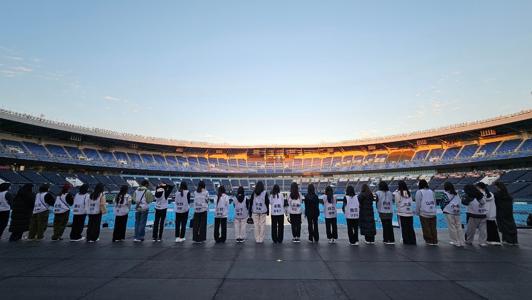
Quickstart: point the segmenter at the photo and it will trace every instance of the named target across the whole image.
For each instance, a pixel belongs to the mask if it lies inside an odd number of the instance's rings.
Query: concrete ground
[[[395,246],[382,245],[380,231],[375,245],[348,246],[345,227],[338,228],[341,234],[337,244],[328,245],[322,231],[320,244],[308,244],[305,239],[299,244],[292,244],[289,225],[285,233],[285,242],[281,245],[274,245],[268,240],[263,244],[257,244],[251,239],[244,244],[235,244],[232,229],[228,231],[229,240],[224,244],[215,244],[212,240],[212,226],[208,232],[208,241],[204,244],[192,244],[189,237],[184,244],[173,243],[173,231],[165,230],[165,240],[160,243],[145,242],[137,245],[130,240],[123,243],[111,243],[111,230],[103,229],[100,242],[93,244],[49,241],[8,243],[5,239],[0,242],[0,299],[238,299],[431,299],[532,299],[532,230],[519,230],[520,247],[496,246],[485,248],[474,246],[458,249],[448,244],[447,231],[440,231],[440,247],[425,246],[418,231],[418,246],[404,246],[398,242]],[[252,238],[253,231],[249,225],[248,237]],[[396,230],[396,239],[400,236]]]

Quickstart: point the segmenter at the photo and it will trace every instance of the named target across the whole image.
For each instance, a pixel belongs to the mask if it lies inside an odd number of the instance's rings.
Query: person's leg
[[[358,243],[359,239],[358,238],[358,231],[359,223],[359,219],[354,219],[353,226],[353,239],[355,243]]]
[[[486,244],[487,240],[487,227],[486,220],[485,218],[483,219],[479,219],[478,227],[479,233],[479,244],[483,245]]]
[[[429,223],[430,227],[432,244],[438,244],[438,240],[437,225],[437,220],[436,216],[434,217],[429,219]]]
[[[221,221],[221,242],[225,242],[227,238],[227,218],[222,218]]]
[[[37,239],[42,239],[44,238],[44,234],[47,228],[48,224],[49,211],[44,211],[46,212],[39,213],[38,216],[38,228]]]
[[[96,242],[99,238],[101,227],[102,214],[101,213],[97,215],[95,215],[95,228],[94,234],[95,232],[94,239]]]
[[[238,241],[241,239],[240,234],[240,227],[241,219],[236,219],[235,217],[233,224],[234,224],[235,240]]]
[[[141,212],[137,211],[135,213],[135,217],[134,234],[134,238],[137,240],[141,239],[140,238],[140,230],[141,216]]]
[[[260,215],[259,224],[260,225],[259,227],[260,239],[261,243],[264,242],[265,234],[265,230],[266,218],[267,218],[266,214],[262,214]]]
[[[428,243],[432,243],[432,239],[429,221],[429,218],[427,218],[420,216],[420,222],[422,227],[423,237],[425,242]]]
[[[457,233],[457,231],[455,227],[453,215],[449,214],[444,214],[447,223],[449,238],[451,243],[452,242],[454,244],[458,244],[458,240],[456,235]]]
[[[140,240],[144,240],[145,238],[145,233],[147,221],[148,213],[148,211],[143,211],[140,213],[140,217],[139,234],[139,238]]]
[[[347,226],[347,230],[349,241],[351,244],[355,243],[354,232],[354,224],[355,219],[346,219]]]
[[[319,240],[319,234],[318,221],[318,217],[314,217],[316,218],[313,218],[314,240],[316,242],[320,241]]]
[[[28,239],[32,240],[33,238],[34,240],[37,235],[37,227],[38,225],[37,216],[38,215],[34,214],[31,216],[29,228]]]
[[[277,220],[276,216],[271,216],[271,233],[272,241],[275,243],[277,243]]]
[[[253,223],[254,227],[254,231],[255,241],[258,242],[260,241],[259,228],[259,219],[260,219],[258,214],[252,214]]]
[[[200,226],[199,213],[194,213],[193,218],[193,234],[192,232],[193,237],[193,241],[198,242],[199,240],[199,230]]]
[[[4,211],[0,212],[0,238],[1,240],[4,231],[7,226],[10,214],[10,211]]]
[[[290,214],[291,228],[292,236],[294,240],[296,237],[296,233],[297,227],[296,229],[295,221],[296,215],[294,214]]]
[[[240,232],[241,236],[240,236],[242,240],[246,240],[247,236],[247,221],[246,219],[242,219],[240,223]]]
[[[181,222],[182,222],[180,234],[180,238],[182,238],[184,239],[185,237],[187,226],[188,219],[189,213],[187,212],[183,213],[182,212]]]
[[[302,216],[301,214],[297,214],[295,219],[296,221],[296,238],[299,240],[301,236],[301,230]]]
[[[457,216],[453,216],[453,219],[454,227],[456,231],[456,240],[459,245],[464,246],[465,244],[464,233],[462,228],[461,219],[459,215],[455,215]]]
[[[86,240],[89,241],[94,241],[94,224],[95,218],[94,220],[94,215],[88,215],[88,220],[86,234]]]
[[[281,215],[279,218],[279,224],[278,228],[279,232],[278,233],[279,243],[282,243],[284,238],[284,215]]]
[[[309,241],[314,241],[314,235],[313,228],[314,222],[313,224],[313,219],[309,217],[307,217],[308,233],[308,237]]]
[[[165,227],[165,223],[167,211],[167,209],[163,209],[161,213],[161,215],[159,227],[159,233],[158,240],[162,240],[164,228]]]
[[[326,230],[326,235],[328,240],[331,240],[332,238],[332,231],[331,233],[332,222],[330,218],[326,218],[325,220]]]
[[[23,232],[21,231],[12,231],[9,240],[10,242],[14,242],[18,241],[22,238]]]
[[[474,240],[475,234],[480,222],[479,221],[480,219],[469,217],[467,223],[465,238],[468,244],[472,244]]]
[[[203,212],[202,214],[201,212],[201,221],[202,221],[200,229],[201,229],[200,233],[200,237],[201,241],[206,241],[207,237],[207,212]]]
[[[214,221],[214,228],[213,235],[215,242],[219,242],[220,236],[220,229],[221,219],[219,218],[215,218]]]
[[[161,220],[161,210],[155,209],[154,224],[153,222],[152,239],[156,241],[159,235],[159,224]]]
[[[332,221],[331,226],[332,224],[332,238],[336,240],[337,239],[338,239],[337,221],[337,218],[334,218],[330,221]]]
[[[498,227],[496,221],[492,220],[488,220],[487,222],[488,230],[488,238],[487,240],[491,242],[500,243],[500,239]]]

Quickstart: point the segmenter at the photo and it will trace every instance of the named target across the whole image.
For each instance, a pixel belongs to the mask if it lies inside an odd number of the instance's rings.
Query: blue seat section
[[[58,145],[50,144],[45,145],[45,146],[52,155],[53,156],[59,158],[70,158],[70,157],[63,147]]]
[[[48,152],[44,146],[35,143],[29,142],[23,142],[27,149],[34,155],[40,157],[46,158],[50,156],[49,152]]]
[[[412,159],[412,161],[424,161],[426,159],[429,152],[429,150],[420,150],[422,151],[417,151]]]
[[[472,144],[464,146],[458,155],[457,158],[470,158],[475,154],[478,149],[478,145],[474,144]]]
[[[482,145],[478,151],[478,153],[484,153],[484,156],[488,156],[492,154],[498,146],[501,143],[499,142],[492,142]]]
[[[98,151],[102,159],[106,162],[115,163],[116,161],[114,156],[111,152],[103,150],[100,150]]]
[[[443,149],[432,149],[427,156],[427,160],[431,161],[432,160],[438,160],[442,157],[443,151]]]
[[[102,161],[102,160],[97,150],[96,149],[88,148],[83,148],[82,150],[85,155],[89,160],[94,161]]]
[[[444,160],[451,160],[455,159],[461,148],[462,147],[450,147],[452,148],[447,148],[444,152],[441,159]]]
[[[27,153],[28,150],[23,146],[23,144],[17,141],[8,140],[2,139],[1,141],[6,151],[14,152]]]
[[[75,147],[68,146],[64,146],[64,148],[69,155],[74,159],[80,159],[86,157],[85,154],[83,154],[79,148]]]
[[[521,152],[532,152],[532,139],[527,139],[521,146],[518,150]]]
[[[517,147],[521,144],[522,140],[520,139],[512,139],[514,140],[509,140],[502,142],[502,143],[496,151],[497,154],[502,153],[507,153],[515,151]]]

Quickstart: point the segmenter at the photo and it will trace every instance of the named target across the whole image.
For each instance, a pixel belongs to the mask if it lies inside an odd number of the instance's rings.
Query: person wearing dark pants
[[[288,205],[288,203],[280,192],[280,188],[276,183],[272,190],[270,199],[271,209],[270,208],[271,216],[271,221],[272,239],[274,243],[282,243],[284,236],[284,218],[285,210]]]
[[[227,219],[229,207],[229,198],[226,194],[225,186],[221,185],[218,189],[218,193],[216,202],[215,215],[214,239],[216,243],[225,243],[227,236]]]
[[[307,218],[309,239],[310,243],[318,242],[319,238],[318,221],[320,213],[319,206],[319,199],[315,192],[315,188],[313,184],[309,184],[307,188],[307,193],[304,200],[305,208],[305,214]]]
[[[367,184],[363,184],[361,188],[361,192],[357,195],[359,202],[360,207],[359,218],[359,223],[360,231],[361,235],[364,235],[364,240],[366,244],[374,244],[375,240],[376,230],[376,226],[374,216],[374,212],[373,205],[374,197],[372,192]]]
[[[55,200],[52,194],[48,192],[49,187],[46,183],[40,186],[39,191],[35,197],[35,202],[33,211],[33,215],[31,219],[30,224],[28,239],[31,240],[42,240],[44,237],[44,233],[46,230],[48,225],[49,207],[54,204]]]
[[[74,198],[69,192],[71,185],[67,182],[63,187],[60,195],[56,197],[54,205],[54,214],[53,231],[52,240],[54,241],[63,240],[62,236],[67,225],[70,213],[70,206],[72,206]]]
[[[482,182],[475,184],[479,190],[483,193],[485,199],[487,212],[486,216],[487,216],[486,220],[487,242],[488,245],[502,245],[500,240],[499,231],[496,220],[496,207],[495,198],[493,194],[489,190],[486,184]]]
[[[358,198],[355,194],[354,186],[349,185],[346,189],[346,195],[344,199],[342,209],[344,213],[345,219],[346,217],[347,228],[349,240],[350,245],[354,246],[358,245],[359,206],[359,202]]]
[[[174,208],[175,214],[175,242],[178,243],[185,241],[186,227],[189,214],[190,202],[190,194],[188,190],[188,187],[185,181],[180,182],[179,190],[175,196]]]
[[[395,242],[393,224],[392,226],[393,210],[393,194],[389,190],[388,184],[383,180],[381,180],[378,185],[378,190],[376,193],[376,202],[383,229],[383,240],[384,244],[394,244]]]
[[[288,201],[288,212],[290,215],[290,221],[292,232],[293,237],[292,242],[296,243],[300,242],[301,229],[301,225],[302,219],[301,221],[302,209],[302,196],[299,192],[298,184],[296,182],[292,182],[290,190],[290,193]]]
[[[160,183],[157,188],[155,194],[155,218],[154,220],[152,237],[154,242],[161,242],[165,224],[166,215],[168,206],[168,198],[173,189],[173,186],[164,183]]]
[[[89,192],[88,194],[89,184],[83,184],[79,189],[78,193],[74,197],[72,209],[73,217],[72,226],[71,224],[70,240],[71,242],[81,241],[84,239],[82,235],[85,224],[87,210],[88,208]]]
[[[514,218],[513,213],[513,199],[510,194],[509,194],[505,184],[499,181],[494,184],[497,190],[494,194],[496,207],[496,219],[499,230],[500,229],[502,236],[502,243],[509,245],[517,245],[518,243],[517,229]]]
[[[118,242],[125,240],[128,216],[130,211],[132,201],[131,197],[128,193],[128,185],[123,185],[120,189],[119,193],[115,196],[115,205],[114,209],[115,215],[115,223],[113,233],[112,242]]]
[[[13,194],[9,193],[10,183],[5,182],[0,184],[0,240],[2,236],[4,231],[8,224],[13,198]]]
[[[398,182],[398,189],[393,193],[395,200],[397,208],[397,212],[401,230],[403,244],[410,245],[416,245],[416,237],[413,225],[413,217],[414,213],[413,206],[413,202],[411,194],[405,181],[402,180]]]
[[[196,243],[201,243],[205,242],[206,238],[207,217],[207,213],[209,204],[209,195],[206,189],[204,181],[200,181],[194,194],[194,207],[193,240]]]
[[[435,246],[438,244],[438,240],[436,224],[436,212],[437,208],[436,206],[436,202],[433,191],[429,189],[428,183],[425,179],[420,179],[418,186],[419,190],[417,191],[415,196],[416,206],[416,213],[419,217],[422,228],[423,236],[424,240],[427,245]]]
[[[338,238],[337,227],[337,215],[336,200],[333,194],[333,190],[331,186],[327,186],[325,190],[325,194],[321,197],[324,204],[324,208],[326,228],[326,233],[329,243],[335,243]]]
[[[101,182],[95,187],[93,192],[90,194],[88,207],[87,211],[88,217],[87,234],[87,242],[93,243],[99,240],[100,231],[102,215],[107,212],[106,207],[106,202],[104,192],[104,186]]]

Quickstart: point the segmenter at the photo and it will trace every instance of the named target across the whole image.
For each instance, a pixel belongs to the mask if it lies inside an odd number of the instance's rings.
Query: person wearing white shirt
[[[193,228],[193,241],[196,243],[201,243],[205,242],[206,238],[207,224],[207,217],[209,206],[209,194],[206,188],[205,182],[202,180],[198,182],[197,190],[194,193],[194,217]]]
[[[258,181],[255,186],[254,192],[251,194],[249,209],[249,213],[252,217],[253,222],[254,226],[254,231],[255,239],[256,243],[260,244],[264,242],[265,228],[266,217],[269,215],[269,208],[270,202],[268,193],[265,190],[263,181]]]
[[[443,188],[444,186],[444,200],[442,203],[442,210],[445,216],[447,222],[449,235],[450,239],[450,244],[459,247],[463,247],[465,244],[464,234],[462,228],[460,216],[461,208],[461,201],[460,197],[456,191],[454,185],[450,182],[445,182]]]
[[[397,213],[399,220],[401,231],[402,236],[403,244],[408,245],[416,245],[416,235],[414,230],[413,221],[414,212],[412,196],[405,181],[401,180],[398,183],[398,189],[394,192],[394,196],[397,208]]]
[[[87,234],[87,242],[93,243],[99,240],[100,230],[101,225],[102,215],[107,213],[106,203],[104,190],[104,186],[102,183],[98,183],[95,187],[93,192],[90,194],[88,207],[87,211],[88,217]]]
[[[155,203],[155,217],[154,219],[152,236],[153,242],[161,242],[164,229],[168,205],[168,199],[173,189],[173,185],[168,185],[164,183],[160,183],[156,189],[154,197]]]
[[[215,214],[214,235],[214,239],[216,243],[225,243],[227,235],[227,221],[229,205],[230,200],[226,193],[225,187],[221,184],[218,189],[218,193],[216,201]]]
[[[112,240],[114,242],[120,242],[125,240],[128,216],[131,208],[132,201],[131,197],[128,193],[129,185],[122,185],[119,192],[116,196],[115,199],[114,214],[115,212],[115,221]]]
[[[53,234],[51,239],[54,241],[63,240],[62,236],[67,225],[70,213],[70,208],[73,204],[73,197],[70,191],[71,187],[70,183],[66,183],[63,187],[60,195],[57,196],[53,208],[54,215],[53,228]]]
[[[2,236],[4,231],[8,224],[13,200],[13,195],[9,191],[11,184],[7,182],[0,183],[0,239]]]
[[[282,243],[284,236],[284,217],[286,210],[285,210],[288,205],[288,202],[280,192],[280,188],[276,183],[272,190],[270,199],[271,209],[271,223],[272,239],[274,243]]]
[[[383,180],[381,180],[378,185],[378,191],[375,193],[377,209],[380,217],[383,229],[383,240],[384,244],[394,244],[395,242],[393,224],[392,226],[393,212],[393,194],[389,190],[388,184]]]
[[[81,241],[85,239],[82,235],[85,226],[85,222],[87,215],[88,201],[90,196],[88,192],[89,186],[88,184],[84,184],[79,187],[79,190],[74,197],[72,209],[73,217],[71,228],[70,237],[70,241],[75,242]]]
[[[33,214],[31,218],[30,223],[28,238],[30,240],[41,240],[44,238],[44,234],[48,226],[49,210],[55,203],[55,197],[49,191],[49,184],[44,184],[40,186],[39,191],[35,196],[33,211]]]
[[[245,191],[243,186],[239,186],[236,197],[233,201],[235,212],[234,224],[235,230],[235,238],[237,243],[243,243],[246,239],[246,232],[247,222],[249,214],[248,209],[249,211],[249,205],[247,197],[245,195]]]
[[[190,207],[190,195],[187,184],[184,180],[180,184],[178,192],[175,195],[174,207],[175,213],[175,242],[180,243],[185,241],[185,237]]]
[[[336,198],[334,197],[333,190],[331,186],[327,186],[325,190],[325,194],[321,196],[321,198],[324,204],[324,210],[326,229],[326,233],[329,243],[335,243],[338,238],[337,225],[337,219]]]
[[[416,193],[415,199],[416,201],[416,211],[421,223],[423,235],[423,237],[427,245],[436,246],[438,242],[436,223],[437,222],[436,215],[436,202],[433,191],[429,189],[428,183],[425,179],[420,180],[418,185],[419,189]]]
[[[350,185],[346,189],[346,194],[343,203],[342,209],[344,213],[346,219],[348,235],[350,245],[357,246],[359,239],[358,240],[359,202],[358,198],[355,194],[354,186]]]
[[[298,185],[296,182],[292,182],[290,190],[290,194],[288,200],[288,212],[290,216],[290,221],[292,232],[293,237],[292,242],[296,243],[300,242],[301,229],[302,217],[302,208],[303,198],[299,191]]]
[[[477,182],[476,187],[483,193],[486,204],[486,211],[487,209],[486,218],[487,240],[487,245],[502,245],[500,238],[499,231],[496,220],[496,209],[495,198],[493,194],[489,190],[486,184],[482,182]]]

